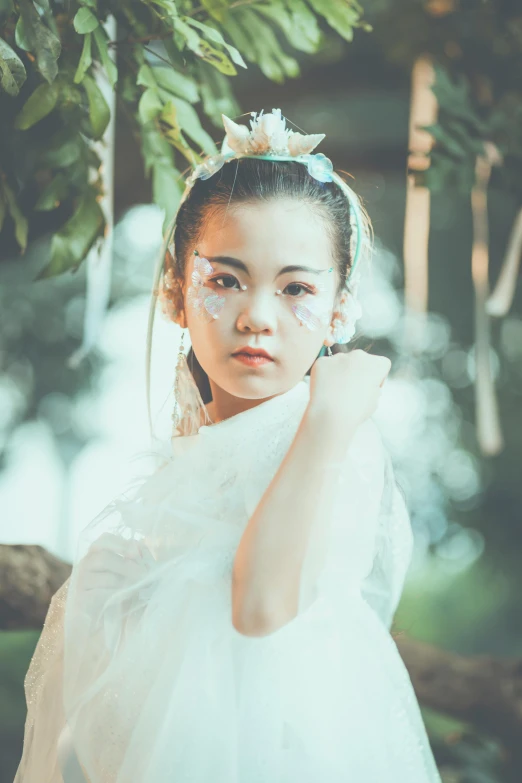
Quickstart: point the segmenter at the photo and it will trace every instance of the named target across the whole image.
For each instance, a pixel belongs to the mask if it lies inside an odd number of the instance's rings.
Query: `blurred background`
[[[348,172],[372,219],[376,239],[374,260],[361,285],[363,313],[354,345],[390,356],[394,365],[377,416],[408,500],[416,550],[393,630],[416,689],[444,783],[499,783],[522,780],[522,623],[519,598],[522,587],[522,294],[519,282],[522,136],[522,12],[517,3],[464,0],[377,0],[365,3],[222,3],[222,18],[206,9],[200,17],[237,47],[249,65],[232,74],[216,70],[217,84],[201,71],[201,53],[180,62],[149,30],[142,2],[126,3],[127,24],[147,36],[139,66],[171,63],[201,88],[191,101],[204,133],[220,144],[219,111],[238,119],[243,112],[281,108],[291,127],[327,135],[320,148],[339,170]],[[150,447],[145,394],[145,339],[153,271],[164,227],[182,187],[175,178],[188,164],[175,143],[161,180],[161,154],[142,142],[152,117],[140,103],[138,126],[132,115],[146,78],[124,68],[125,50],[114,47],[110,54],[120,69],[115,120],[91,135],[100,170],[113,171],[113,207],[104,203],[107,224],[112,224],[112,264],[106,262],[97,233],[79,250],[56,251],[56,235],[71,241],[75,225],[63,231],[80,190],[56,191],[56,171],[73,182],[73,167],[67,170],[67,138],[57,139],[52,114],[25,124],[18,117],[40,75],[28,72],[31,89],[0,96],[1,167],[6,211],[0,248],[0,783],[12,782],[21,753],[25,708],[23,680],[39,634],[54,569],[66,576],[80,530],[135,476],[147,468],[146,457],[135,459]],[[167,439],[179,332],[176,326],[157,316],[154,338],[152,400],[157,435]],[[33,149],[38,135],[50,134],[63,163],[47,159],[54,177],[43,181],[39,164],[32,162],[13,170],[26,145]],[[3,35],[23,61],[32,44],[13,32],[18,6],[8,3],[0,6]],[[38,611],[31,613],[12,585],[25,568],[23,579],[40,593]],[[57,3],[52,6],[63,41],[73,15]],[[255,41],[256,19],[234,16],[241,8],[263,20],[264,44]],[[50,181],[55,186],[53,208],[37,206]],[[17,192],[28,230],[12,205]],[[111,18],[107,4],[103,18],[109,41]],[[129,33],[118,17],[118,40]],[[84,262],[94,247],[101,261]],[[50,555],[44,569],[38,559],[43,550]],[[193,138],[194,150],[206,147]],[[181,129],[188,120],[178,112]]]

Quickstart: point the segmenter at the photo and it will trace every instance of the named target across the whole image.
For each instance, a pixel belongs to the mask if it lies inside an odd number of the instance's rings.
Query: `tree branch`
[[[71,565],[57,558],[38,545],[0,545],[0,630],[41,629],[52,597],[59,588],[66,580],[71,572]]]

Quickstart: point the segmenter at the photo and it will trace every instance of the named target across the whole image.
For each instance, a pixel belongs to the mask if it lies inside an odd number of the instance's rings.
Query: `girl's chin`
[[[229,371],[223,378],[222,382],[217,381],[217,384],[226,392],[235,397],[245,399],[264,399],[277,394],[287,385],[279,372],[274,372],[275,368],[257,370],[253,370],[240,364],[234,372]]]

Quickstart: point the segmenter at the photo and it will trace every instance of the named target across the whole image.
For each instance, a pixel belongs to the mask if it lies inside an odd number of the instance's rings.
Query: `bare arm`
[[[241,539],[234,561],[232,597],[234,628],[247,636],[264,636],[286,624],[296,616],[298,610],[300,579],[312,529],[318,523],[322,534],[327,535],[326,527],[330,520],[335,487],[339,476],[339,470],[357,426],[348,429],[348,437],[340,438],[334,427],[325,426],[324,418],[309,406],[288,452],[250,519]]]

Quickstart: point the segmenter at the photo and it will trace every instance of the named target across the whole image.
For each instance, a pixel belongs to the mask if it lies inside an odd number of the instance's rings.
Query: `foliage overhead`
[[[468,193],[474,182],[476,156],[483,152],[485,143],[493,144],[500,153],[503,164],[496,169],[496,181],[499,187],[512,193],[522,203],[522,3],[518,0],[380,0],[378,4],[367,3],[366,11],[380,46],[389,62],[409,69],[419,55],[430,54],[437,65],[437,81],[434,89],[439,105],[439,116],[436,125],[429,129],[435,141],[430,168],[425,172],[425,184],[432,190],[456,189]]]
[[[349,42],[356,27],[365,27],[357,0],[234,0],[121,0],[70,0],[0,0],[0,233],[10,220],[21,253],[25,251],[32,224],[40,213],[62,209],[51,247],[50,260],[37,279],[76,270],[105,229],[105,217],[99,203],[103,191],[96,142],[102,139],[110,119],[110,110],[100,85],[104,74],[139,139],[146,175],[152,178],[153,200],[165,210],[166,219],[173,213],[182,192],[181,169],[197,164],[203,154],[216,153],[215,143],[201,122],[205,116],[209,124],[221,127],[221,112],[236,117],[240,112],[232,93],[230,78],[249,63],[257,65],[267,78],[277,82],[299,75],[299,63],[286,49],[312,54],[321,48],[328,25]],[[116,40],[110,40],[108,20],[115,20]]]
[[[351,42],[355,28],[371,29],[357,0],[200,0],[84,0],[0,0],[0,228],[13,234],[22,254],[43,214],[54,232],[50,261],[38,277],[49,277],[78,268],[105,228],[105,218],[99,203],[102,191],[97,145],[109,123],[110,111],[100,86],[103,73],[116,93],[119,109],[129,121],[141,148],[145,173],[152,181],[153,200],[165,210],[166,219],[174,211],[182,189],[182,171],[216,150],[209,128],[221,126],[220,113],[235,117],[241,113],[233,95],[233,78],[241,68],[254,66],[277,84],[299,74],[299,57],[317,53],[334,33]],[[366,16],[373,25],[375,38],[387,61],[408,70],[420,54],[431,54],[437,65],[436,94],[440,108],[437,123],[428,129],[435,139],[429,168],[415,176],[435,192],[453,188],[468,193],[474,181],[476,158],[489,142],[499,150],[502,165],[496,167],[495,183],[522,199],[522,5],[516,0],[381,0],[365,4]],[[116,20],[116,40],[109,40],[107,21]]]

